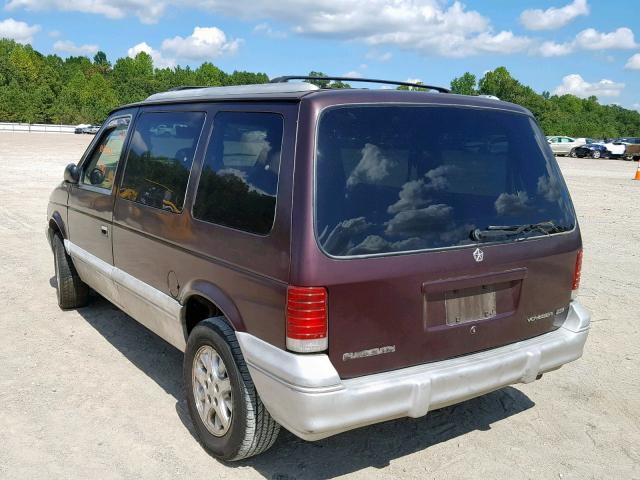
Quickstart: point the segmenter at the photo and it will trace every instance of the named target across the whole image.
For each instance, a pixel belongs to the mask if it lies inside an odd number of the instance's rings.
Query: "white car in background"
[[[597,142],[605,147],[610,153],[610,157],[622,157],[625,153],[627,143],[619,140],[609,140],[611,141]]]
[[[563,136],[548,136],[547,139],[550,145],[551,149],[555,155],[567,155],[576,147],[581,146],[587,143],[587,139],[582,137],[578,138]]]

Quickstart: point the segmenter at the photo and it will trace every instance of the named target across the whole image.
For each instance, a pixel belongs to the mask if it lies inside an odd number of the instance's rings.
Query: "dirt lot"
[[[55,302],[52,258],[44,236],[46,205],[50,189],[61,180],[64,165],[79,158],[90,137],[75,135],[0,133],[0,456],[0,479],[46,478],[195,478],[272,479],[349,477],[354,478],[478,478],[495,479],[530,478],[623,479],[640,477],[640,182],[631,181],[637,164],[616,160],[560,159],[580,218],[585,247],[581,298],[593,314],[593,326],[583,359],[544,377],[541,381],[502,390],[416,419],[399,420],[354,431],[314,443],[306,443],[284,432],[269,453],[237,464],[223,464],[206,455],[195,440],[181,389],[181,354],[103,300],[79,311],[61,312]]]

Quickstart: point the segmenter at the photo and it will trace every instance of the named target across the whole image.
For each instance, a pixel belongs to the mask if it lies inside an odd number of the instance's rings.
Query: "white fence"
[[[22,123],[0,122],[0,131],[19,132],[30,133],[28,132],[51,133],[74,133],[76,126],[56,124],[36,124]]]

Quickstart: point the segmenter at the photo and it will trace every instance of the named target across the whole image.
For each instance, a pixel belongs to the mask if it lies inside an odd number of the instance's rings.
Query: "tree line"
[[[151,57],[142,51],[134,58],[126,57],[117,59],[112,65],[104,52],[97,52],[93,59],[82,56],[61,57],[57,55],[43,55],[28,45],[23,45],[10,40],[0,39],[0,121],[73,124],[84,123],[101,123],[112,109],[120,105],[139,101],[154,93],[176,87],[192,85],[216,86],[265,83],[270,80],[265,73],[242,71],[225,72],[208,61],[194,69],[190,67],[155,68]],[[532,111],[547,134],[596,137],[640,136],[640,113],[614,105],[601,105],[594,96],[584,99],[571,95],[556,96],[546,92],[538,93],[512,77],[505,67],[500,67],[479,78],[468,72],[450,82],[452,93],[471,95],[494,95],[501,99],[522,105]],[[324,88],[351,88],[348,83],[317,80],[312,82]],[[320,72],[311,71],[310,76],[327,76]]]

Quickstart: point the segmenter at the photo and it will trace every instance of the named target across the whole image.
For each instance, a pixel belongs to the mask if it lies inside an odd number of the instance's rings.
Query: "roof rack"
[[[175,91],[179,91],[195,89],[208,88],[204,86],[192,86],[188,85],[186,86],[179,86],[168,89],[167,91],[171,92]]]
[[[291,80],[317,80],[321,81],[324,80],[360,82],[384,84],[411,87],[423,89],[434,90],[443,93],[450,93],[449,89],[442,87],[416,83],[396,81],[375,79],[352,77],[319,76],[281,76],[270,80],[270,83],[285,83]]]

